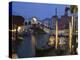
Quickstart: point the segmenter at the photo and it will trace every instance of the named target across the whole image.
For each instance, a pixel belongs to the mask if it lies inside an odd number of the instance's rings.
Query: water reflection
[[[35,56],[34,55],[34,54],[32,50],[32,43],[31,45],[32,42],[30,33],[26,33],[28,34],[25,36],[24,35],[24,39],[22,43],[21,44],[17,44],[17,53],[20,58],[29,57]]]

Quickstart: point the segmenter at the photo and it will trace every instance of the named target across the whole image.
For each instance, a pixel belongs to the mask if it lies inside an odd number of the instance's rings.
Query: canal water
[[[17,54],[19,58],[31,57],[34,56],[34,52],[33,54],[32,50],[31,37],[30,33],[27,33],[27,35],[23,37],[25,39],[20,43],[22,44],[17,44]]]
[[[36,52],[35,51],[35,47],[40,48],[41,48],[46,44],[48,40],[49,34],[44,34],[38,35],[37,34],[36,39],[34,39],[35,37],[31,34],[30,33],[26,33],[26,36],[22,37],[25,39],[20,43],[22,44],[17,44],[17,48],[16,49],[18,57],[21,58],[34,57],[35,57]],[[33,37],[33,38],[32,39],[32,37]]]
[[[26,36],[23,36],[24,40],[20,43],[22,44],[17,44],[17,49],[16,47],[18,57],[21,58],[35,57],[36,53],[35,51],[35,47],[40,48],[44,48],[44,46],[46,46],[49,38],[49,34],[44,34],[36,35],[36,39],[35,36],[30,33],[29,34],[27,31]]]

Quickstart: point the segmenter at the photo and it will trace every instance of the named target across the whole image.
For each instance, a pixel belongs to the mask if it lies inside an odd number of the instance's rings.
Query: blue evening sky
[[[57,8],[57,14],[59,18],[61,16],[64,15],[65,7],[68,6],[70,5],[68,5],[54,4],[48,4],[44,3],[46,4],[41,3],[37,3],[23,2],[13,2],[12,5],[12,14],[15,15],[19,15],[24,17],[25,19],[30,18],[33,16],[34,16],[40,19],[50,18],[55,15],[55,8]],[[69,12],[69,14],[70,14],[70,13]]]

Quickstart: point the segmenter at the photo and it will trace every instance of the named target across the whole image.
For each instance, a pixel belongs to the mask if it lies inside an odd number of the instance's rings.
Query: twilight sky
[[[57,7],[57,14],[60,18],[61,15],[64,15],[65,7],[68,6],[70,5],[68,5],[54,4],[49,4],[37,3],[23,2],[13,2],[12,5],[12,14],[15,15],[20,15],[24,17],[25,19],[30,18],[33,16],[34,16],[40,19],[50,18],[55,15],[55,10]],[[69,14],[70,16],[70,13]]]

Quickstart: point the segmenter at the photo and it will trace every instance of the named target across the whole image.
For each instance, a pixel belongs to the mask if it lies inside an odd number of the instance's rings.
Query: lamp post
[[[73,33],[75,33],[77,29],[75,28],[76,22],[75,24],[76,20],[76,16],[78,15],[76,15],[78,11],[78,9],[77,5],[71,5],[70,7],[70,11],[72,15],[73,27]],[[76,53],[76,47],[77,49],[76,44],[76,37],[77,36],[73,35],[73,41],[74,49],[73,47],[74,51],[72,52]]]
[[[73,30],[73,15],[71,18],[71,21],[69,21],[69,52],[72,53],[72,42]]]
[[[56,50],[58,47],[58,20],[56,20]]]

